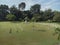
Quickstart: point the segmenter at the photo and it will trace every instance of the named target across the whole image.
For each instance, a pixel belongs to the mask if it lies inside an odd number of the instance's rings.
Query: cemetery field
[[[60,24],[56,23],[40,23],[30,22],[26,23],[22,22],[0,22],[0,45],[53,45],[58,42],[59,42],[57,39],[58,35],[53,35],[55,31],[55,29],[56,27],[60,28]]]

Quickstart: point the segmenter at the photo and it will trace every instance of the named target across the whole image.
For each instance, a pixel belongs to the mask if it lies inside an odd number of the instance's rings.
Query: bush
[[[8,14],[6,17],[7,20],[12,21],[16,19],[16,16],[12,14]]]

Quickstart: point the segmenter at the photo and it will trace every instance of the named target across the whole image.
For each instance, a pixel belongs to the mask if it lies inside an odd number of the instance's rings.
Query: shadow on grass
[[[46,30],[45,30],[39,30],[37,31],[46,32]]]

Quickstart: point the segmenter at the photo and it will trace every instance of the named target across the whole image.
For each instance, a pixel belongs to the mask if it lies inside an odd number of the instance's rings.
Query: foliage
[[[58,40],[60,40],[60,28],[56,28],[55,31],[56,34],[58,34]]]
[[[31,20],[36,22],[40,21],[41,15],[39,14],[34,14],[32,18],[33,19]]]
[[[3,21],[7,21],[5,20],[11,21],[12,19],[13,18],[10,19],[5,17],[17,17],[16,18],[12,20],[19,21],[25,21],[25,19],[26,17],[26,20],[31,21],[40,22],[41,21],[54,22],[52,21],[59,22],[60,22],[60,12],[58,11],[52,11],[52,9],[48,9],[44,11],[41,10],[41,5],[39,4],[35,4],[31,6],[30,10],[24,10],[26,6],[26,3],[25,2],[21,2],[20,5],[19,3],[17,8],[15,5],[14,5],[10,7],[7,5],[0,5],[0,20]],[[9,14],[13,15],[15,16],[10,16]],[[7,15],[8,15],[9,16],[7,16]]]
[[[9,14],[6,16],[6,20],[7,19],[11,21],[15,20],[16,16],[11,14]]]
[[[23,2],[18,5],[20,11],[23,11],[26,5],[25,2]]]
[[[8,11],[9,7],[6,5],[0,5],[0,20],[5,20],[5,16],[9,13]]]
[[[40,12],[40,8],[41,8],[40,4],[36,4],[32,6],[31,5],[30,11],[33,13],[31,14],[39,13]]]
[[[60,22],[60,12],[56,11],[54,13],[53,21],[55,21]]]
[[[44,21],[45,20],[49,20],[53,19],[53,15],[54,17],[52,10],[50,9],[46,10],[45,10],[43,14]]]

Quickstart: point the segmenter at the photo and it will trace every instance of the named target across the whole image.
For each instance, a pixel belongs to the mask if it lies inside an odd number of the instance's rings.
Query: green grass
[[[53,35],[55,28],[56,27],[51,26],[52,24],[50,26],[50,22],[49,24],[45,24],[45,25],[42,23],[34,23],[33,25],[33,22],[29,23],[19,22],[0,22],[0,45],[52,45],[56,43],[57,41],[58,43],[57,36],[58,35],[53,36]],[[12,32],[10,34],[9,32],[11,28]],[[34,26],[34,31],[33,29]],[[18,29],[18,33],[17,31]],[[54,24],[54,23],[53,22],[53,24]],[[43,30],[43,31],[42,32],[42,30]]]

